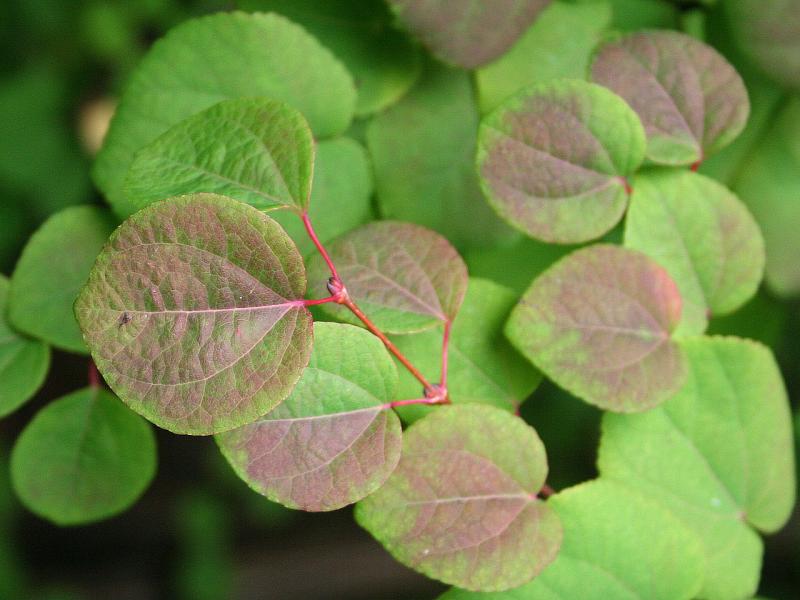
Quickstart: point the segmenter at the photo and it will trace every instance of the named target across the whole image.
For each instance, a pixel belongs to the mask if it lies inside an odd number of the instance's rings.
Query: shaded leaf
[[[8,319],[14,327],[30,335],[40,338],[58,348],[77,353],[86,353],[87,349],[73,312],[73,305],[98,254],[116,226],[115,221],[108,210],[100,207],[84,205],[65,209],[53,215],[31,236],[18,261],[11,279],[8,300]]]
[[[253,423],[216,437],[221,450],[239,476],[256,491],[288,507],[311,511],[334,510],[358,501],[380,487],[396,466],[402,446],[400,421],[388,405],[397,386],[397,372],[390,356],[379,339],[365,330],[348,325],[331,323],[315,323],[314,328],[315,343],[309,364],[293,391],[281,405]]]
[[[60,525],[82,524],[110,517],[126,509],[138,499],[153,478],[156,468],[156,448],[154,435],[147,423],[129,410],[112,394],[101,388],[85,388],[54,401],[38,412],[17,440],[10,458],[13,488],[26,507],[40,516]]]
[[[303,116],[288,105],[264,98],[226,100],[177,124],[137,153],[126,178],[125,203],[116,203],[115,208],[120,214],[128,215],[156,201],[182,194],[197,192],[210,192],[225,195],[266,211],[287,208],[300,212],[308,207],[314,163],[314,148],[312,134]]]
[[[311,317],[303,305],[305,282],[303,263],[297,249],[279,225],[254,208],[223,196],[195,194],[150,205],[123,223],[103,249],[75,305],[76,314],[97,366],[110,386],[132,408],[156,424],[177,433],[212,434],[241,426],[270,411],[288,395],[307,363],[312,343]]]
[[[497,594],[479,594],[453,588],[439,600],[677,600],[693,598],[702,584],[704,572],[704,559],[699,541],[693,533],[659,504],[620,484],[600,479],[566,489],[548,500],[548,504],[558,514],[564,529],[563,545],[556,560],[531,582],[517,589]]]
[[[129,81],[93,170],[94,180],[113,205],[125,202],[122,187],[135,152],[153,141],[173,125],[225,99],[262,96],[285,102],[301,111],[318,137],[327,137],[343,132],[348,126],[352,117],[356,95],[351,77],[331,53],[301,28],[281,16],[230,12],[201,17],[181,24],[153,46]]]
[[[7,415],[15,410],[30,398],[43,383],[49,367],[50,359],[50,348],[43,342],[25,337],[16,332],[8,323],[6,317],[6,307],[9,284],[6,278],[0,274],[0,417]]]
[[[662,407],[641,415],[605,415],[598,464],[602,475],[638,488],[663,504],[700,536],[708,564],[706,580],[700,598],[748,597],[756,590],[763,544],[746,523],[768,532],[776,531],[788,518],[794,503],[795,486],[790,413],[782,379],[771,353],[758,343],[732,338],[700,338],[683,342],[690,367],[686,385]]]
[[[600,86],[577,80],[560,80],[529,87],[508,100],[482,121],[479,136],[477,162],[483,190],[490,204],[508,222],[534,238],[557,243],[576,243],[596,238],[607,232],[620,220],[627,203],[626,182],[624,178],[638,168],[644,158],[645,138],[638,117],[620,98]]]
[[[431,577],[472,590],[491,591],[509,589],[527,582],[555,558],[562,538],[560,521],[550,507],[535,497],[547,477],[545,450],[535,431],[518,418],[490,406],[468,405],[458,407],[444,406],[416,423],[406,431],[400,464],[383,487],[357,505],[355,518],[400,562]]]
[[[445,238],[425,228],[410,224],[379,220],[352,231],[337,239],[328,246],[328,251],[350,296],[380,329],[387,333],[408,333],[425,330],[455,317],[463,300],[468,281],[466,267],[461,258]],[[318,254],[309,260],[309,278],[313,283],[310,293],[316,298],[329,295],[324,285],[330,275],[325,264]],[[339,319],[356,324],[362,324],[347,308],[331,303],[321,305],[325,311]]]
[[[592,66],[592,79],[621,95],[640,116],[648,137],[647,156],[653,162],[671,165],[687,165],[701,161],[727,145],[738,136],[746,124],[749,112],[749,101],[742,79],[726,59],[710,46],[682,33],[670,31],[646,31],[631,34],[606,44],[599,49]]]
[[[663,268],[639,252],[610,245],[595,245],[572,253],[552,266],[535,280],[512,313],[506,327],[507,336],[517,348],[557,384],[588,402],[607,410],[629,412],[646,410],[665,400],[679,388],[685,377],[685,359],[671,336],[681,317],[681,300],[677,287]]]
[[[390,5],[401,23],[439,58],[448,63],[469,69],[485,64],[504,53],[536,18],[540,12],[551,0],[498,0],[489,4],[478,0],[468,0],[455,3],[444,0],[389,0]]]

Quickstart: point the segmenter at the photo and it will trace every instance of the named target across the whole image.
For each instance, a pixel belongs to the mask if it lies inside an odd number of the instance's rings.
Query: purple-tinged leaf
[[[646,31],[628,35],[601,47],[592,66],[592,79],[621,95],[639,115],[645,127],[648,139],[647,156],[653,162],[671,165],[686,165],[698,162],[729,144],[744,129],[749,113],[749,99],[741,77],[722,55],[708,45],[682,33],[667,31]]]
[[[627,205],[627,183],[625,178],[636,170],[643,160],[646,142],[643,128],[636,114],[616,95],[600,86],[577,80],[559,80],[527,88],[503,103],[500,107],[483,120],[480,130],[477,165],[484,193],[492,207],[508,222],[534,238],[554,243],[578,243],[599,237],[608,231],[619,221]]]
[[[439,58],[445,62],[469,69],[488,63],[508,50],[534,20],[542,9],[549,4],[551,0],[495,0],[488,2],[481,0],[388,0],[401,23]]]
[[[154,423],[173,432],[202,435],[221,432],[249,423],[278,405],[290,392],[308,361],[312,342],[311,317],[303,305],[305,278],[303,262],[294,244],[276,222],[249,205],[215,194],[195,194],[153,204],[128,219],[112,236],[99,257],[76,303],[75,311],[85,339],[104,378],[123,401]]]
[[[443,406],[406,430],[401,462],[383,487],[357,505],[356,518],[400,562],[431,577],[469,590],[494,591],[510,589],[530,580],[555,558],[561,543],[562,533],[560,521],[550,507],[535,497],[545,482],[547,471],[545,450],[536,432],[520,419],[499,409],[483,405]]]
[[[685,357],[671,336],[681,317],[681,299],[676,285],[664,269],[640,252],[609,245],[595,245],[575,252],[556,263],[535,280],[512,313],[505,330],[513,344],[550,378],[568,391],[601,408],[617,412],[635,412],[648,409],[665,400],[681,386],[686,374]]]
[[[380,329],[387,333],[410,333],[424,330],[454,318],[461,305],[468,283],[466,266],[456,251],[444,237],[426,228],[412,224],[388,221],[372,222],[348,233],[331,243],[328,250],[350,296]],[[325,283],[330,275],[325,264],[318,255],[309,260],[310,293],[316,297],[328,296]],[[361,323],[350,311],[338,305],[324,304],[323,309],[339,319],[356,324]]]
[[[343,324],[316,323],[314,327],[315,343],[309,364],[293,391],[281,405],[254,423],[216,436],[220,448],[238,475],[256,491],[288,507],[311,511],[333,510],[357,501],[374,491],[383,483],[397,465],[402,444],[400,421],[389,405],[397,385],[397,372],[393,362],[379,339],[362,329]]]

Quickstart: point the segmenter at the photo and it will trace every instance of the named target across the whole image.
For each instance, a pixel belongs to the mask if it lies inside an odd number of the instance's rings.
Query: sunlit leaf
[[[314,326],[314,347],[309,364],[293,391],[281,405],[253,423],[218,436],[217,440],[223,453],[239,476],[256,491],[291,508],[313,511],[333,510],[358,501],[378,488],[397,465],[402,444],[400,422],[389,406],[397,386],[397,371],[388,353],[379,339],[365,330],[344,324],[318,323]]]
[[[156,466],[155,438],[148,424],[129,410],[112,394],[100,388],[85,388],[54,401],[39,412],[24,430],[15,444],[11,458],[12,483],[16,492],[26,507],[40,516],[61,525],[82,524],[110,517],[124,510],[134,503],[147,487],[155,474]]]
[[[620,412],[634,412],[648,409],[662,402],[679,388],[685,376],[685,361],[681,351],[671,337],[681,317],[681,300],[677,287],[663,268],[639,252],[609,245],[595,245],[572,253],[555,264],[536,279],[513,312],[506,327],[506,333],[514,345],[557,384],[590,403],[605,409]]]
[[[626,176],[635,171],[644,159],[645,141],[644,132],[637,116],[620,98],[602,87],[578,80],[559,80],[527,88],[505,102],[481,122],[477,163],[484,192],[489,202],[504,219],[532,237],[550,242],[575,243],[596,238],[610,230],[620,219],[627,205]]]
[[[95,361],[109,385],[132,408],[161,427],[180,433],[211,434],[241,426],[270,411],[288,395],[307,363],[312,341],[311,318],[302,301],[305,288],[304,266],[297,249],[279,225],[254,208],[235,200],[211,194],[195,194],[152,204],[121,225],[101,253],[76,303],[75,312]]]
[[[400,562],[433,578],[471,590],[492,591],[513,588],[530,580],[556,557],[562,535],[560,521],[549,506],[536,498],[547,474],[545,450],[537,434],[520,419],[493,407],[478,405],[442,407],[409,428],[405,433],[403,452],[398,467],[383,487],[357,505],[356,518]]]
[[[746,523],[767,532],[777,531],[788,518],[794,505],[795,483],[790,412],[782,379],[771,353],[758,343],[732,338],[702,338],[683,342],[690,367],[686,384],[676,396],[657,409],[640,415],[605,415],[598,463],[601,475],[632,485],[661,502],[700,536],[708,564],[705,584],[699,596],[705,598],[747,597],[755,591],[759,577],[762,543]]]
[[[606,44],[599,49],[592,66],[592,79],[621,95],[640,116],[648,137],[647,156],[653,162],[671,165],[687,165],[701,161],[730,143],[744,128],[749,112],[749,101],[742,79],[726,59],[710,46],[682,33],[670,31],[646,31],[628,35]]]

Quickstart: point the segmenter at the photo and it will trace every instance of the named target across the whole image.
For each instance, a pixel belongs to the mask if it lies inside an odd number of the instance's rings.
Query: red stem
[[[88,372],[87,374],[89,387],[96,389],[101,387],[101,382],[100,375],[94,362],[90,357],[88,365]]]
[[[301,215],[302,220],[306,230],[311,240],[326,263],[334,279],[339,280],[340,279],[332,260],[316,234],[311,222],[307,211],[304,211]]]
[[[314,306],[327,303],[334,302],[338,302],[339,296],[333,295],[328,297],[320,299],[307,299],[302,301],[302,305],[306,307],[310,306]]]
[[[544,484],[541,489],[538,495],[541,499],[546,499],[556,493],[554,489],[548,485]]]
[[[448,365],[448,351],[450,336],[451,335],[452,321],[448,319],[445,323],[444,328],[442,347],[441,370],[440,384],[443,389],[446,389],[447,385]]]
[[[445,403],[439,398],[418,398],[412,399],[396,400],[383,405],[383,408],[394,408],[402,406],[415,405],[435,405]]]

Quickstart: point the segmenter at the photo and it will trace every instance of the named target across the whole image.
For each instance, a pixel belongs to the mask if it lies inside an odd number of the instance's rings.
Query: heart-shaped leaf
[[[566,489],[548,500],[548,504],[558,514],[564,529],[563,543],[557,559],[531,582],[514,590],[493,594],[480,594],[452,588],[440,600],[688,600],[699,591],[704,576],[704,558],[699,540],[690,530],[657,503],[618,483],[599,479]]]
[[[379,339],[366,331],[349,325],[317,322],[314,327],[314,347],[309,364],[291,394],[281,405],[255,422],[216,437],[220,448],[238,475],[256,491],[288,507],[311,511],[334,510],[362,499],[383,484],[398,462],[402,443],[400,421],[389,405],[397,385],[397,371],[388,353]]]
[[[750,597],[757,587],[762,549],[760,539],[745,523],[771,533],[787,521],[794,504],[795,487],[790,410],[780,373],[769,350],[754,342],[732,338],[703,338],[683,341],[690,368],[686,384],[678,394],[658,409],[639,415],[605,415],[598,464],[601,474],[641,490],[663,504],[701,537],[707,562],[707,576],[700,598]]]
[[[535,280],[512,313],[505,330],[512,343],[549,377],[562,387],[590,403],[607,410],[630,413],[645,410],[662,402],[679,388],[685,377],[685,361],[680,349],[671,337],[681,317],[681,300],[677,287],[663,268],[640,252],[609,245],[595,245],[575,252],[556,263]]]
[[[380,329],[387,333],[409,333],[423,330],[453,319],[461,306],[468,282],[466,267],[458,254],[445,238],[425,228],[410,224],[379,220],[337,238],[327,249],[350,296]],[[309,261],[309,277],[314,283],[309,292],[316,297],[328,296],[324,284],[330,275],[323,260],[318,254]],[[346,308],[331,303],[321,306],[325,311],[342,320],[356,324],[362,323]]]
[[[128,216],[122,187],[135,152],[152,142],[173,125],[225,99],[248,97],[266,97],[285,102],[298,109],[308,121],[316,136],[327,137],[343,132],[352,120],[356,94],[352,79],[338,60],[302,28],[276,14],[247,14],[239,12],[221,12],[182,23],[154,45],[132,76],[115,114],[93,172],[94,179],[120,216]]]
[[[79,206],[65,209],[51,216],[28,241],[14,270],[8,296],[8,318],[12,325],[21,331],[44,340],[60,349],[85,354],[87,350],[73,311],[73,305],[98,254],[116,226],[116,222],[108,210],[94,206]]]
[[[671,165],[686,165],[698,162],[729,144],[744,129],[749,113],[749,101],[743,81],[726,59],[710,46],[682,33],[670,31],[647,31],[631,34],[606,44],[598,51],[592,66],[592,79],[621,95],[639,115],[647,133],[647,157],[653,162]]]
[[[279,225],[254,208],[235,200],[211,194],[195,194],[150,205],[123,223],[101,253],[74,307],[84,336],[100,371],[114,391],[132,408],[156,424],[177,433],[212,434],[239,427],[270,411],[288,395],[307,363],[312,344],[311,317],[303,305],[305,278],[303,263],[297,249]]]
[[[707,315],[730,313],[737,309],[755,293],[762,278],[764,265],[764,243],[757,225],[747,209],[735,195],[713,180],[687,171],[660,171],[637,177],[626,222],[625,245],[645,253],[665,267],[678,286],[683,302],[682,322],[677,332],[688,334],[703,333],[707,325]]]
[[[54,401],[39,412],[24,430],[15,444],[11,458],[11,472],[14,489],[26,507],[40,516],[61,525],[82,524],[110,517],[124,510],[136,501],[152,480],[156,469],[156,447],[153,432],[147,423],[129,410],[112,394],[100,388],[85,388]]]
[[[287,104],[263,98],[244,98],[224,101],[181,122],[168,130],[152,143],[137,152],[126,179],[124,205],[118,202],[115,207],[126,214],[131,214],[155,201],[187,193],[206,192],[218,193],[247,203],[264,211],[290,207],[298,213],[308,207],[314,161],[314,150],[312,134],[303,116]]]
[[[445,0],[388,0],[401,23],[439,58],[448,63],[469,69],[485,64],[504,53],[536,18],[540,12],[551,0],[497,0],[490,3],[479,0],[465,0],[455,3]]]
[[[556,557],[563,533],[558,518],[550,507],[535,497],[546,479],[547,467],[544,448],[536,432],[520,419],[493,407],[483,405],[443,406],[409,428],[405,433],[403,450],[399,465],[383,487],[357,505],[355,518],[400,562],[433,578],[471,590],[490,591],[510,589],[530,580]]]
[[[577,80],[559,80],[527,88],[505,102],[481,122],[477,160],[483,190],[489,202],[503,219],[532,237],[554,243],[576,243],[596,238],[607,232],[619,221],[627,205],[627,185],[625,178],[637,169],[644,158],[645,142],[644,132],[637,116],[618,96],[600,86]]]
[[[24,337],[11,328],[6,319],[6,307],[9,284],[6,278],[0,274],[0,418],[14,411],[31,397],[42,384],[48,371],[50,360],[50,349],[45,343]]]

